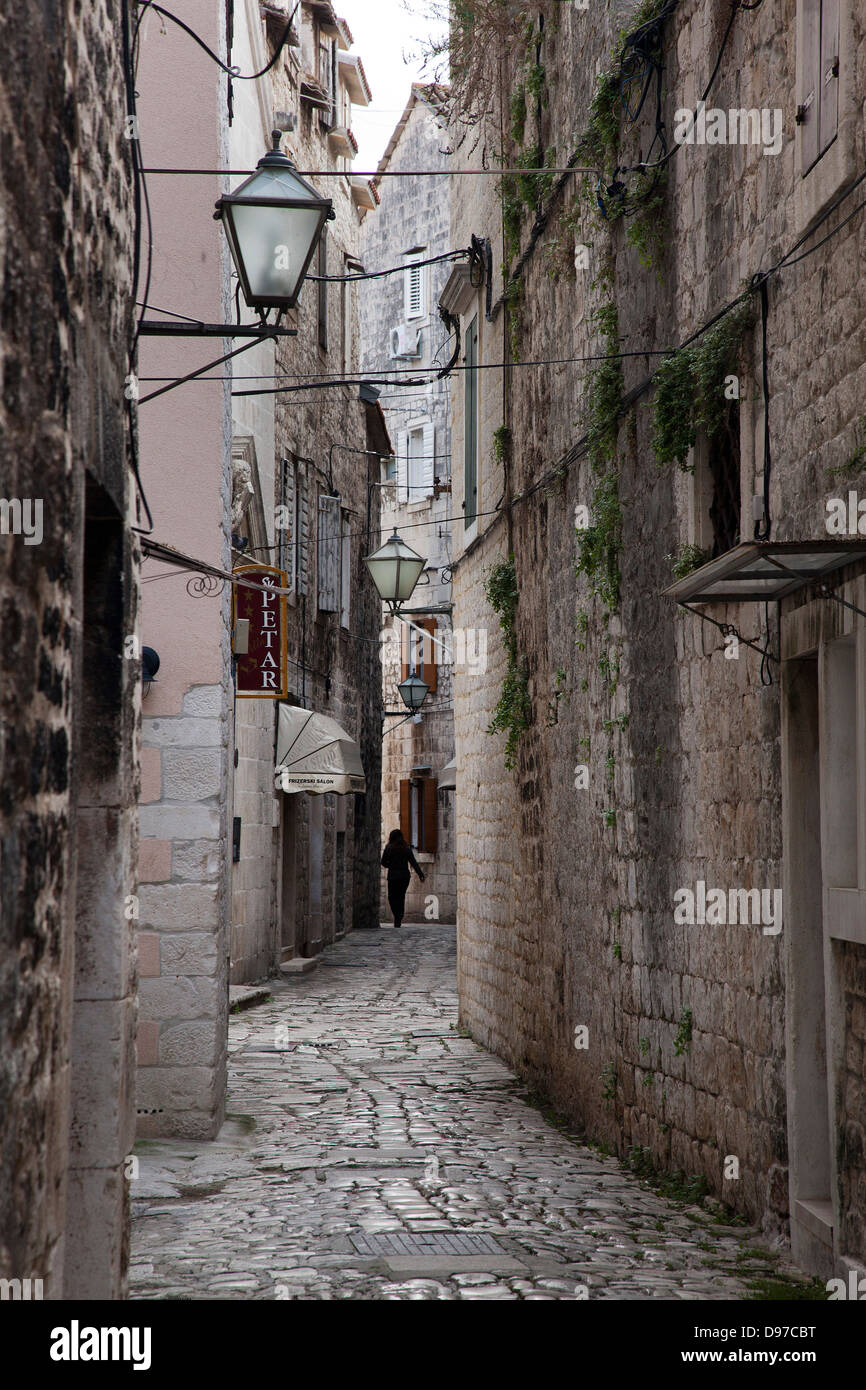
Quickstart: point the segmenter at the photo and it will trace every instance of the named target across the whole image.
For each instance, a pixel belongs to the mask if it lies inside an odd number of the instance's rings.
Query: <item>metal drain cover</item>
[[[500,1245],[489,1235],[471,1235],[454,1232],[436,1232],[422,1233],[388,1232],[386,1233],[353,1235],[349,1238],[359,1254],[370,1256],[385,1256],[400,1257],[500,1255],[505,1253]]]

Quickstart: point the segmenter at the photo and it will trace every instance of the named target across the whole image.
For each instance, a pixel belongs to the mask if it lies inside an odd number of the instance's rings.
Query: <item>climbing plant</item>
[[[694,342],[665,357],[655,375],[655,392],[652,409],[652,447],[659,464],[677,462],[682,468],[701,428],[711,439],[722,425],[728,401],[734,397],[726,394],[726,378],[733,374],[743,337],[753,318],[753,307],[749,296],[744,294],[717,323]]]
[[[577,532],[578,546],[577,573],[586,575],[594,591],[611,611],[618,607],[620,582],[618,555],[621,541],[621,514],[616,463],[617,451],[618,417],[623,388],[621,361],[615,354],[619,351],[618,313],[615,301],[607,300],[594,312],[594,319],[600,330],[603,347],[609,355],[590,373],[586,395],[587,451],[592,470],[600,476],[593,494],[590,526]],[[602,279],[601,287],[609,291],[610,280]]]
[[[505,765],[509,770],[515,766],[518,741],[522,733],[530,727],[532,710],[528,690],[528,662],[519,653],[516,632],[516,612],[519,594],[513,553],[494,566],[485,576],[484,587],[485,595],[499,619],[506,656],[506,670],[498,702],[487,730],[488,734],[506,733]]]

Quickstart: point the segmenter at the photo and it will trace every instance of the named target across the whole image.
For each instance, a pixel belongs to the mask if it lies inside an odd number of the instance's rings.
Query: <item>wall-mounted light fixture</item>
[[[143,698],[148,695],[160,666],[160,659],[158,653],[152,648],[144,645],[141,650],[141,675],[143,686]]]

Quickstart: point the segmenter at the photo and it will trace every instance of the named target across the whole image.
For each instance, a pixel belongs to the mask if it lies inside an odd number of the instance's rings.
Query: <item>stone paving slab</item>
[[[131,1184],[133,1216],[130,1296],[135,1299],[479,1300],[667,1299],[728,1300],[748,1297],[747,1279],[755,1272],[773,1273],[773,1258],[756,1260],[756,1232],[714,1224],[700,1208],[682,1209],[658,1196],[616,1162],[569,1139],[529,1106],[506,1064],[457,1032],[455,928],[425,923],[348,936],[322,956],[322,969],[272,982],[269,1001],[230,1019],[228,1122],[214,1143],[148,1140],[136,1145],[140,1174]],[[449,1233],[491,1237],[501,1253],[360,1256],[350,1237]]]

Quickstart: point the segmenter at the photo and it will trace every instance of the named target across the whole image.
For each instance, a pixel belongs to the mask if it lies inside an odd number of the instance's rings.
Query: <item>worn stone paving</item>
[[[456,1031],[455,929],[427,923],[353,934],[330,949],[315,972],[274,985],[271,1001],[230,1019],[229,1118],[216,1142],[141,1141],[136,1147],[140,1170],[131,1183],[133,1222],[130,1296],[135,1299],[682,1299],[737,1299],[748,1295],[745,1280],[768,1269],[754,1254],[755,1232],[714,1224],[700,1208],[682,1209],[660,1197],[610,1159],[570,1140],[522,1099],[522,1089],[504,1064]],[[412,1238],[447,1235],[444,1252],[412,1249]],[[485,1253],[463,1253],[453,1235],[484,1237]]]

